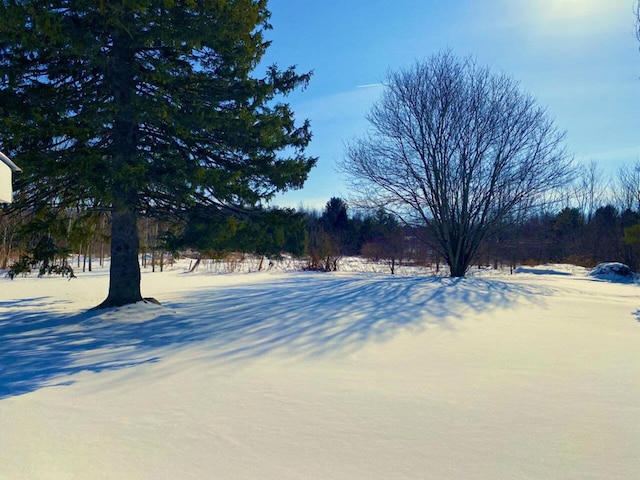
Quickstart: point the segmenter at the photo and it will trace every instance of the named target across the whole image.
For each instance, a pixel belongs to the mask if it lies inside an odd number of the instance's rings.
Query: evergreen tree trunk
[[[135,212],[118,201],[119,205],[114,206],[112,217],[110,281],[109,286],[109,292],[106,300],[95,309],[99,309],[119,306],[142,301],[140,286],[141,273],[138,260],[139,242],[139,236],[137,226],[137,216]]]
[[[115,114],[113,124],[113,144],[111,148],[111,168],[122,177],[112,190],[111,249],[110,279],[108,297],[97,309],[121,306],[142,301],[140,286],[141,275],[138,257],[140,250],[140,242],[137,222],[138,218],[136,209],[140,184],[134,176],[121,174],[131,169],[137,158],[137,138],[139,133],[133,102],[136,90],[135,71],[128,66],[133,61],[135,54],[135,46],[130,32],[115,30],[113,37],[113,45],[110,55],[114,67],[104,77],[112,89]],[[129,25],[133,20],[133,12],[126,6],[122,18],[123,25]]]
[[[8,227],[5,227],[3,236],[2,255],[2,260],[0,264],[0,269],[6,270],[11,256],[11,247],[13,240],[13,234],[8,234]]]

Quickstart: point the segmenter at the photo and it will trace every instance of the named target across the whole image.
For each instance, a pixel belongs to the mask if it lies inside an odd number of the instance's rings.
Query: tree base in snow
[[[95,311],[100,310],[117,307],[121,307],[127,305],[129,305],[141,302],[148,303],[152,303],[158,305],[162,304],[156,299],[152,297],[146,297],[142,299],[135,302],[129,302],[120,304],[116,304],[116,303],[108,300],[108,299],[103,302],[97,306],[90,309],[90,311]]]

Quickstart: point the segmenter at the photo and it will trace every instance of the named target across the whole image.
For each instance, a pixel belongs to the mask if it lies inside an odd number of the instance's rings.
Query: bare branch
[[[564,133],[557,130],[543,109],[538,107],[531,96],[521,92],[519,84],[505,75],[495,75],[469,58],[459,59],[447,52],[415,64],[412,68],[389,74],[386,89],[367,117],[372,128],[370,134],[350,144],[340,168],[350,179],[350,185],[359,203],[381,206],[395,213],[408,223],[418,221],[431,227],[439,251],[443,252],[454,276],[463,276],[482,240],[507,217],[543,198],[546,192],[558,188],[572,178],[572,161],[562,147]]]

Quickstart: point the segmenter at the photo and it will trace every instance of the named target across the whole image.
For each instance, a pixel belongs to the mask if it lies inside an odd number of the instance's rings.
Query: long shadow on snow
[[[480,279],[416,278],[379,276],[352,276],[342,277],[314,274],[300,274],[270,282],[206,288],[181,297],[179,302],[166,302],[164,307],[149,305],[144,309],[147,319],[136,323],[127,321],[127,309],[69,315],[34,312],[23,308],[38,306],[51,310],[52,300],[46,298],[28,299],[12,305],[0,320],[0,398],[26,393],[45,386],[69,382],[68,376],[83,371],[97,372],[124,368],[157,361],[173,350],[195,345],[212,357],[227,361],[255,358],[271,353],[292,356],[313,356],[354,350],[371,341],[384,342],[401,330],[420,331],[432,325],[450,329],[469,312],[503,308],[523,299],[530,301],[544,292],[518,285]]]
[[[399,331],[420,332],[431,325],[446,329],[455,329],[455,325],[469,313],[507,307],[522,299],[531,301],[543,294],[543,290],[493,280],[372,276],[351,276],[343,278],[321,275],[308,275],[291,278],[266,285],[254,284],[209,291],[185,297],[183,303],[173,304],[176,309],[186,314],[209,311],[209,320],[201,333],[217,356],[231,359],[252,358],[275,352],[285,355],[318,356],[338,350],[342,352],[354,350],[371,341],[386,341]]]
[[[89,312],[72,315],[50,313],[53,306],[65,303],[45,297],[35,299],[24,299],[17,302],[6,312],[0,311],[0,398],[26,393],[47,385],[56,384],[56,379],[86,370],[95,372],[132,366],[158,360],[150,353],[155,349],[164,346],[165,342],[150,331],[152,327],[151,322],[136,324],[109,322],[104,313]],[[162,314],[155,317],[160,324],[169,325],[172,315]],[[22,306],[28,306],[31,310],[23,310]],[[1,307],[7,307],[7,301]],[[34,307],[42,309],[34,311]]]

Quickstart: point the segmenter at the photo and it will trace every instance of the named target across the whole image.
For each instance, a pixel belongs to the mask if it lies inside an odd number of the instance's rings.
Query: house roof
[[[9,159],[6,155],[1,152],[0,153],[0,161],[7,165],[14,172],[20,172],[22,171],[20,167],[19,167]]]

